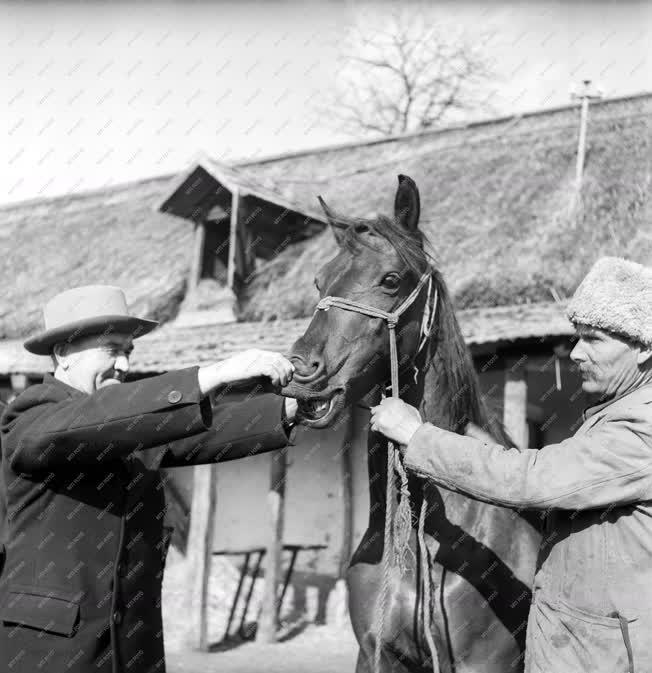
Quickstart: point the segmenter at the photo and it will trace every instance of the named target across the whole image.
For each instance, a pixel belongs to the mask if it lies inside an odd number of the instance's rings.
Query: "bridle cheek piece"
[[[398,356],[396,340],[396,327],[401,316],[416,300],[423,288],[427,283],[428,291],[420,331],[420,342],[414,357],[418,355],[426,344],[435,317],[438,298],[436,288],[431,309],[431,300],[433,288],[433,280],[431,272],[425,272],[413,290],[394,311],[388,312],[363,303],[337,296],[326,296],[319,301],[314,312],[322,310],[327,311],[333,307],[365,315],[374,318],[379,318],[385,321],[388,327],[390,343],[391,388],[393,397],[399,398],[398,367]]]

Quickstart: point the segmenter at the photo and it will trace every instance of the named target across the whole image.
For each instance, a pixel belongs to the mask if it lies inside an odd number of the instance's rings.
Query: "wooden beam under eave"
[[[189,647],[195,650],[209,651],[207,618],[208,600],[208,587],[214,540],[217,491],[216,485],[217,477],[217,465],[198,465],[193,468],[193,490],[188,541],[187,562],[188,566],[187,631],[186,640]]]
[[[235,273],[236,249],[237,243],[237,232],[239,215],[240,197],[239,189],[235,187],[232,193],[232,203],[230,219],[229,250],[228,256],[227,279],[228,287],[234,291]]]
[[[526,357],[518,360],[507,359],[505,365],[504,399],[503,416],[503,425],[516,446],[522,449],[527,448],[528,444],[527,405],[527,374],[525,366]]]
[[[192,257],[188,281],[188,292],[192,291],[198,284],[201,276],[203,256],[206,234],[206,223],[202,221],[196,223],[195,227]]]

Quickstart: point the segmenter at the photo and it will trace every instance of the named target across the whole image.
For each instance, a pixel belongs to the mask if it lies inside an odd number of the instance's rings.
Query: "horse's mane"
[[[333,225],[342,229],[341,246],[352,254],[356,254],[360,246],[373,247],[372,242],[367,234],[371,234],[385,238],[396,250],[400,258],[417,278],[434,265],[434,258],[424,249],[425,235],[418,229],[409,231],[392,219],[382,215],[371,219],[346,217],[337,215]]]
[[[499,441],[510,442],[501,423],[494,418],[490,418],[481,396],[478,377],[458,323],[448,289],[441,273],[437,268],[435,257],[426,250],[427,239],[421,230],[407,230],[393,219],[382,215],[375,218],[344,217],[338,214],[333,224],[342,230],[340,245],[352,254],[356,254],[360,246],[373,247],[369,234],[383,237],[393,246],[409,270],[418,278],[426,271],[431,271],[438,298],[437,316],[429,350],[429,369],[436,368],[437,377],[448,393],[447,407],[451,430],[461,433],[469,421],[485,430]],[[424,390],[424,402],[428,402],[428,394],[438,394],[438,391]]]
[[[469,349],[466,344],[456,317],[448,289],[440,271],[433,268],[432,273],[438,296],[438,316],[435,322],[435,332],[431,337],[429,351],[429,369],[435,368],[438,380],[444,385],[448,393],[447,405],[450,428],[453,432],[463,433],[467,424],[472,423],[491,435],[500,443],[511,445],[511,440],[499,420],[489,415],[481,394],[478,378]],[[424,404],[428,405],[428,394],[439,394],[435,391],[424,390]]]

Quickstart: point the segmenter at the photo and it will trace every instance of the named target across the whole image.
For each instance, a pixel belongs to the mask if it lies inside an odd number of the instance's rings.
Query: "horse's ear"
[[[398,175],[398,186],[395,198],[394,209],[395,221],[401,226],[410,231],[414,231],[417,229],[420,215],[420,198],[418,189],[415,182],[409,177],[405,175]]]
[[[324,212],[335,237],[337,243],[341,246],[344,233],[347,227],[337,216],[324,201],[321,196],[318,196],[319,202]]]

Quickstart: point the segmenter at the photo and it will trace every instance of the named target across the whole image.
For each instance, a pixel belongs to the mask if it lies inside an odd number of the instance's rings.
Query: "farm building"
[[[30,355],[21,347],[24,338],[39,328],[41,307],[55,293],[74,285],[103,282],[124,288],[133,313],[162,321],[162,327],[139,340],[130,365],[133,378],[191,365],[217,361],[250,346],[285,351],[306,328],[318,297],[312,283],[315,270],[335,253],[336,244],[315,199],[320,193],[334,210],[357,217],[391,212],[397,172],[410,175],[421,189],[421,224],[453,297],[462,330],[474,359],[488,407],[504,421],[516,443],[538,447],[570,435],[578,423],[584,405],[578,379],[567,357],[572,328],[563,314],[564,302],[599,255],[619,255],[649,265],[652,259],[652,94],[595,102],[590,110],[584,172],[581,185],[575,177],[579,115],[578,105],[386,139],[326,148],[230,166],[202,157],[182,175],[160,177],[78,195],[26,202],[0,209],[0,236],[4,247],[0,309],[0,396],[4,401],[49,370],[49,359]],[[366,410],[354,409],[348,422],[332,432],[299,430],[288,456],[283,542],[290,544],[325,546],[298,556],[295,583],[329,588],[341,574],[367,523]],[[184,548],[193,496],[193,469],[215,470],[217,499],[213,550],[258,547],[267,541],[266,500],[272,456],[268,454],[208,467],[176,469],[170,481],[171,519],[177,527],[176,542]]]

